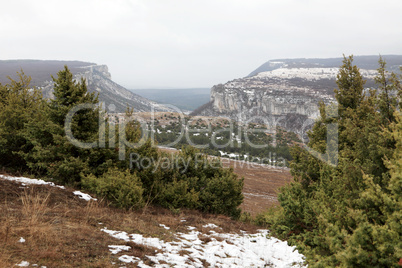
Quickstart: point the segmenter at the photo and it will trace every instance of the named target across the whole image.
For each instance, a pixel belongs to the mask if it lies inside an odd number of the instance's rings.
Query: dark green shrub
[[[128,208],[140,208],[144,206],[142,183],[136,174],[131,174],[129,170],[123,171],[116,168],[112,168],[98,178],[91,174],[82,178],[82,186],[92,192],[95,193],[99,196],[104,197],[111,201],[119,207]]]
[[[240,215],[241,209],[237,207],[243,202],[243,196],[242,192],[243,186],[243,179],[238,179],[236,174],[233,173],[233,170],[229,169],[220,169],[220,174],[216,174],[214,177],[206,179],[206,186],[204,189],[200,189],[200,209],[208,212],[220,214],[225,214],[237,219]]]
[[[293,160],[290,166],[295,181],[283,188],[277,198],[282,208],[276,211],[271,211],[257,217],[257,222],[266,226],[276,235],[295,245],[306,258],[309,267],[400,267],[402,256],[401,200],[402,134],[401,113],[395,109],[402,106],[402,89],[399,78],[394,74],[387,74],[384,61],[380,58],[377,80],[378,88],[367,91],[364,87],[365,82],[359,70],[353,63],[353,57],[344,58],[344,63],[339,70],[335,95],[338,106],[320,104],[320,115],[309,134],[309,147],[325,155],[318,158],[305,149],[296,147],[292,150]],[[320,159],[337,159],[336,164],[322,161]],[[335,122],[338,133],[330,128]]]
[[[173,179],[173,181],[164,185],[163,190],[160,195],[159,204],[165,207],[172,209],[183,208],[183,207],[190,208],[197,208],[199,197],[199,192],[195,192],[197,191],[189,185],[192,183],[188,180],[182,180],[178,181],[177,179]]]

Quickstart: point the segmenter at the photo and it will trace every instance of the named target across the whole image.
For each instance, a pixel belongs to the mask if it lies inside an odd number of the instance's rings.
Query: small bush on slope
[[[243,200],[243,179],[237,178],[232,169],[224,169],[218,160],[210,159],[195,148],[189,147],[183,147],[179,153],[172,156],[162,153],[156,153],[149,143],[147,143],[136,151],[144,158],[167,159],[171,165],[161,165],[153,164],[146,168],[135,170],[135,172],[141,179],[144,189],[144,196],[150,202],[164,207],[173,209],[182,208],[194,208],[205,212],[221,214],[225,214],[237,218],[241,215],[239,207]]]
[[[144,205],[142,184],[139,178],[135,174],[131,174],[129,170],[123,171],[116,168],[111,168],[101,176],[97,177],[91,174],[82,178],[82,184],[84,188],[102,197],[104,197],[111,201],[119,207],[126,208],[142,208]]]

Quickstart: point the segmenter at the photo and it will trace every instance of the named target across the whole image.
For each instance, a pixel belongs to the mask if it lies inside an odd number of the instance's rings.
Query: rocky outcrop
[[[170,109],[140,96],[126,89],[112,80],[111,81],[111,76],[106,65],[92,65],[88,66],[82,67],[75,69],[74,78],[78,81],[83,77],[87,83],[88,91],[99,93],[99,101],[104,103],[106,109],[112,112],[124,112],[128,107],[133,108],[135,112],[148,112],[153,109],[156,111],[170,111]],[[46,81],[45,86],[41,88],[45,97],[52,98],[53,96],[53,81]]]
[[[0,83],[9,83],[8,76],[14,79],[18,79],[16,72],[24,71],[26,75],[31,76],[31,85],[42,89],[43,94],[45,98],[53,98],[53,81],[51,76],[57,76],[57,72],[63,69],[66,64],[74,75],[74,77],[78,82],[81,78],[85,78],[88,87],[88,91],[99,93],[99,100],[104,103],[106,108],[115,108],[108,111],[120,112],[124,112],[127,107],[133,108],[135,112],[147,112],[153,109],[156,111],[170,111],[170,109],[140,96],[126,89],[112,80],[111,75],[106,65],[98,65],[93,63],[77,61],[33,60],[6,60],[0,62]]]
[[[296,131],[302,128],[307,119],[314,119],[318,117],[318,101],[331,102],[334,98],[323,90],[321,91],[310,88],[294,85],[298,82],[287,79],[278,79],[262,77],[252,77],[250,78],[237,79],[227,83],[214,86],[211,90],[211,101],[209,107],[198,112],[199,115],[228,117],[234,120],[244,122],[256,122],[265,123],[272,126],[278,125],[292,131]]]
[[[297,133],[304,132],[319,115],[318,104],[321,101],[327,104],[335,101],[333,91],[336,86],[336,76],[338,72],[338,68],[342,63],[342,59],[326,59],[318,60],[314,59],[278,60],[270,61],[264,64],[248,76],[243,78],[233,80],[226,83],[213,86],[211,90],[211,98],[209,103],[194,111],[192,115],[220,116],[243,122],[257,122],[266,123],[272,126],[280,126],[286,129]],[[364,61],[365,65],[374,69],[361,69],[362,75],[368,80],[366,87],[374,85],[373,79],[375,78],[378,57],[369,58],[374,62],[369,62],[367,56],[363,59],[356,57],[360,61]],[[402,56],[391,67],[395,68],[402,64]]]

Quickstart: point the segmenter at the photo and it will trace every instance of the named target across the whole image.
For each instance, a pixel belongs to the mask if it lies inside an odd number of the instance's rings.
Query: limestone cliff
[[[226,83],[212,86],[210,102],[194,111],[192,115],[221,116],[244,122],[265,122],[273,126],[277,125],[294,132],[304,132],[319,115],[318,106],[319,100],[327,104],[334,101],[333,91],[336,86],[336,76],[338,72],[338,68],[342,63],[342,58],[337,59],[320,59],[273,60],[266,63],[246,77],[233,80]],[[370,87],[374,85],[373,80],[376,74],[378,57],[364,58],[365,66],[373,69],[360,69],[367,82],[365,86]],[[402,57],[398,57],[394,64],[390,66],[394,69],[402,65]],[[364,60],[356,56],[359,61]]]
[[[91,92],[99,92],[99,101],[104,103],[106,108],[113,107],[115,112],[124,112],[127,107],[133,108],[135,112],[144,112],[151,111],[152,107],[157,111],[169,111],[171,110],[154,102],[140,96],[130,91],[113,81],[106,65],[89,65],[91,66],[80,67],[75,69],[74,78],[78,81],[82,78],[84,78],[87,84],[88,90]],[[51,81],[46,81],[43,90],[44,96],[52,98],[53,82]]]
[[[98,65],[94,63],[75,61],[39,60],[0,60],[0,83],[9,83],[8,76],[14,79],[18,79],[16,73],[23,70],[26,75],[31,76],[31,85],[42,89],[43,94],[45,98],[53,98],[53,81],[51,76],[57,76],[57,72],[62,70],[66,64],[73,74],[75,79],[79,81],[82,76],[86,80],[89,92],[98,92],[100,101],[105,103],[105,107],[115,107],[114,112],[124,112],[128,106],[138,112],[151,111],[152,107],[157,111],[168,111],[171,110],[154,102],[140,96],[126,89],[112,80],[111,75],[106,65]]]

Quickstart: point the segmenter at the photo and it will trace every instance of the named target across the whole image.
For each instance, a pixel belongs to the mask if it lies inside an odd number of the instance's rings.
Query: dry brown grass
[[[126,252],[127,254],[131,254],[142,259],[145,259],[145,256],[148,255],[154,255],[160,251],[158,249],[153,247],[135,243],[131,241],[130,242],[126,242],[125,246],[126,245],[131,247],[130,251]]]
[[[236,161],[231,160],[227,165],[234,168],[234,172],[239,176],[244,178],[244,186],[243,191],[244,197],[244,201],[241,206],[242,210],[249,213],[253,216],[279,204],[277,197],[280,188],[291,182],[293,180],[289,170],[249,164],[249,165]]]
[[[212,241],[212,238],[210,236],[204,235],[199,235],[198,237],[202,242],[202,243],[206,244]]]
[[[110,266],[110,256],[103,254],[108,245],[98,248],[100,240],[105,240],[104,235],[98,233],[88,224],[84,213],[86,204],[74,197],[71,192],[48,186],[29,186],[29,188],[23,188],[18,184],[11,182],[0,180],[1,189],[0,194],[0,207],[3,212],[0,216],[0,243],[2,247],[0,258],[0,267],[10,267],[24,260],[32,264],[45,265],[49,267],[70,267],[77,266],[106,267]],[[25,239],[24,243],[18,242],[21,236]]]
[[[156,207],[150,207],[145,211],[128,211],[115,208],[102,200],[88,202],[80,199],[72,194],[73,189],[65,190],[49,186],[30,185],[29,188],[23,188],[20,184],[0,179],[0,267],[11,267],[22,261],[27,261],[31,264],[43,265],[49,267],[112,267],[112,261],[121,266],[117,258],[123,254],[131,254],[142,259],[151,265],[145,255],[156,255],[154,248],[130,243],[131,251],[112,256],[107,245],[122,245],[126,243],[116,239],[99,230],[105,227],[109,229],[141,234],[147,237],[157,237],[166,241],[174,241],[176,232],[189,232],[187,226],[193,226],[203,232],[207,232],[211,229],[202,226],[211,222],[221,227],[212,230],[218,232],[237,232],[244,230],[254,233],[258,227],[248,224],[234,221],[227,217],[207,214],[190,210],[182,210],[178,213],[174,213],[168,210]],[[26,239],[25,243],[19,243],[20,236]],[[164,224],[171,228],[168,230],[159,225]],[[128,267],[132,266],[124,264]]]

